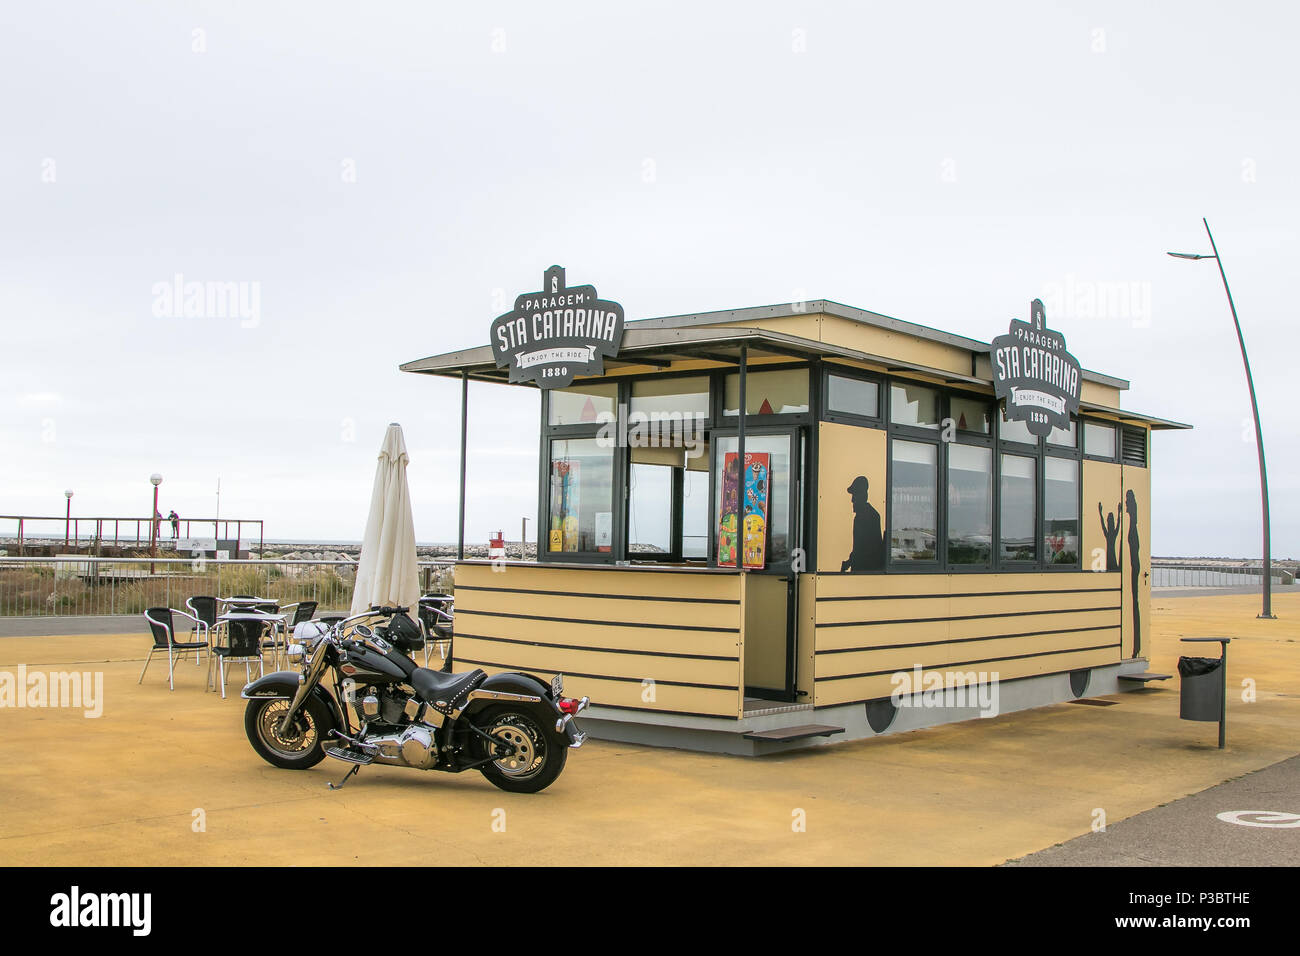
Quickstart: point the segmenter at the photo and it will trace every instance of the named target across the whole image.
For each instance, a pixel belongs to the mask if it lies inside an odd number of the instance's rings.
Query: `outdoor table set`
[[[186,601],[187,611],[165,608],[152,608],[144,613],[155,640],[140,676],[140,683],[154,653],[167,652],[169,667],[169,684],[174,690],[174,664],[184,653],[194,652],[197,666],[200,654],[206,651],[208,655],[207,690],[214,690],[212,668],[214,657],[217,663],[217,676],[222,698],[226,698],[226,665],[244,663],[247,680],[252,681],[251,667],[256,663],[260,675],[265,673],[264,653],[271,651],[273,668],[278,669],[282,657],[288,666],[287,636],[291,626],[314,617],[317,605],[314,601],[298,602],[281,607],[275,600],[249,595],[236,595],[228,598],[197,596]],[[178,615],[193,622],[192,641],[179,641],[176,637],[174,619]]]

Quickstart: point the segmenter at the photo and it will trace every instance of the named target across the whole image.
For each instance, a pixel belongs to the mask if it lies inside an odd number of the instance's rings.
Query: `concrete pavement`
[[[1023,866],[1296,866],[1300,861],[1300,756],[1126,819],[1102,832],[1094,832],[1010,863]],[[1219,819],[1220,813],[1234,814],[1230,820]],[[1272,811],[1267,815],[1248,811]]]

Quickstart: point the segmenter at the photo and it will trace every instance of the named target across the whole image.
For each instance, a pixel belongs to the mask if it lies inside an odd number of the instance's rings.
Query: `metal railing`
[[[1209,588],[1262,587],[1263,565],[1239,566],[1187,563],[1183,564],[1152,564],[1152,588]],[[1273,584],[1284,586],[1293,585],[1295,580],[1294,572],[1273,565],[1270,576]]]
[[[255,528],[259,552],[264,548],[264,523],[262,519],[206,518],[179,518],[175,529],[168,518],[127,517],[0,515],[0,522],[15,522],[16,536],[0,535],[0,539],[8,538],[21,557],[26,548],[37,542],[76,551],[84,549],[92,551],[107,547],[140,549],[149,547],[152,539],[161,546],[180,537],[206,537],[209,530],[216,539],[236,541],[236,551],[241,543],[251,545],[253,535],[245,536],[243,527]],[[234,538],[229,534],[232,524],[235,530]],[[151,521],[156,521],[158,528],[151,528]],[[195,528],[200,534],[191,534]]]
[[[184,608],[187,598],[203,595],[226,597],[237,594],[253,595],[286,604],[309,600],[318,602],[318,612],[347,610],[351,604],[357,561],[152,559],[142,558],[56,557],[30,558],[0,557],[0,616],[63,616],[141,614],[148,607]],[[451,592],[453,561],[419,561],[421,593]]]

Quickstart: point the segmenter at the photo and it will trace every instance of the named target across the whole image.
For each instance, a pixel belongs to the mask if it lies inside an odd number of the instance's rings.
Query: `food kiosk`
[[[758,754],[866,737],[1140,687],[1145,678],[1150,616],[1150,433],[1189,426],[1121,408],[1125,380],[1080,367],[1035,300],[1027,317],[987,343],[824,300],[626,321],[621,304],[599,298],[593,285],[570,286],[556,265],[490,327],[489,344],[405,363],[402,370],[462,380],[461,555],[455,569],[455,667],[565,675],[566,693],[592,698],[585,724],[594,737],[728,753]],[[465,415],[470,381],[540,388],[537,560],[463,560]]]

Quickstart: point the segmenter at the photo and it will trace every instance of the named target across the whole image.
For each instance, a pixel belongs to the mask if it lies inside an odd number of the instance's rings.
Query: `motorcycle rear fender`
[[[291,700],[296,695],[300,681],[300,675],[293,671],[277,671],[263,676],[245,686],[240,695],[246,699],[284,699]],[[311,692],[328,710],[333,717],[336,727],[343,728],[347,726],[344,721],[334,696],[318,683]]]
[[[553,711],[557,714],[563,714],[552,699],[549,684],[532,675],[514,672],[508,672],[488,676],[478,689],[480,690],[540,697],[540,703],[527,705],[544,708],[548,712]],[[487,698],[470,700],[464,712],[470,714],[499,702]]]

